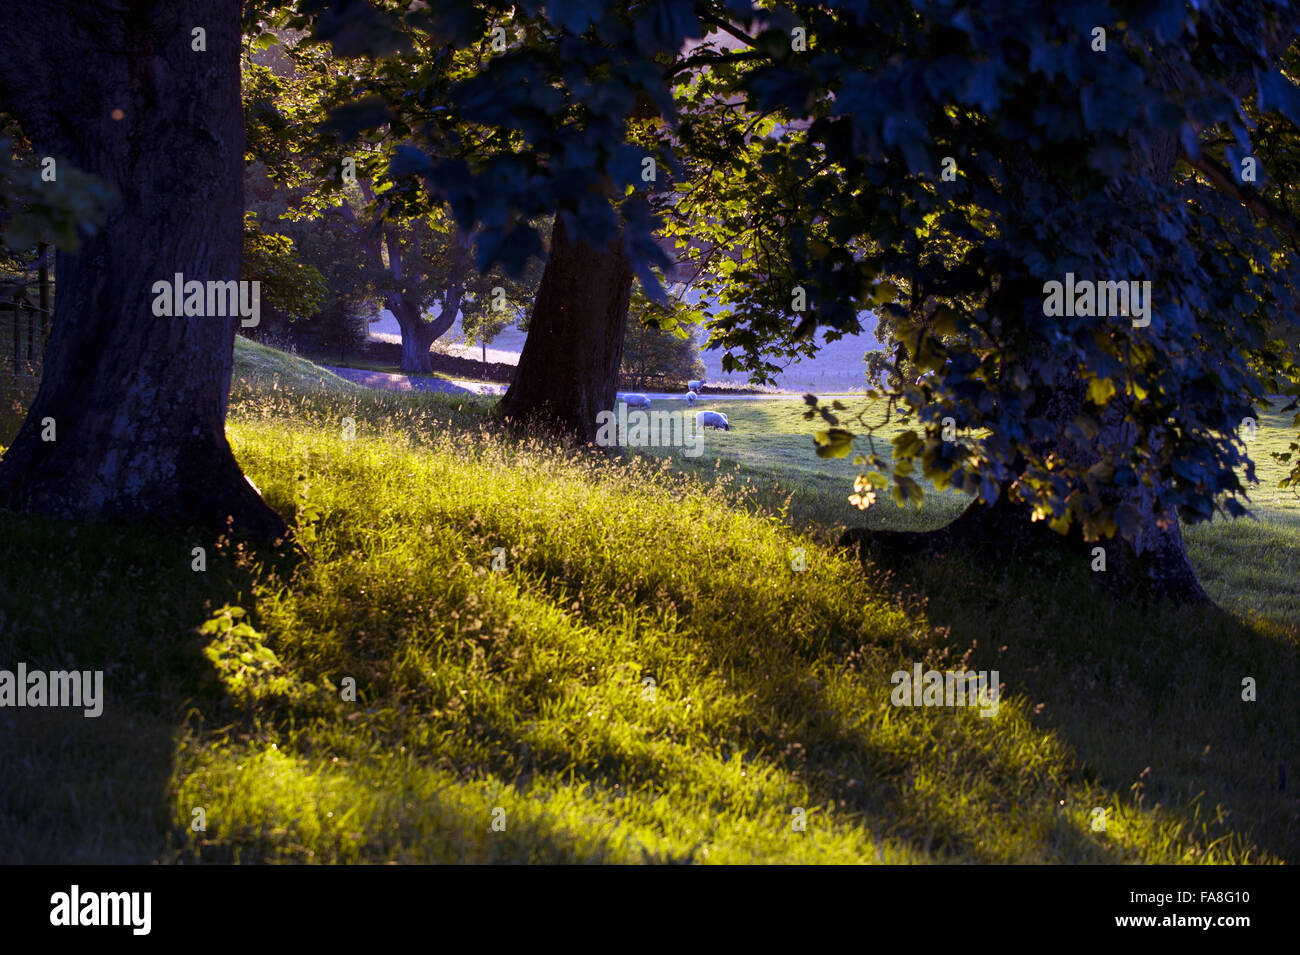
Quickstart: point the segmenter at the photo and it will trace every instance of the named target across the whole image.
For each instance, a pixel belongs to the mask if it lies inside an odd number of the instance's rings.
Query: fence
[[[48,245],[41,243],[35,265],[37,273],[36,290],[38,305],[29,301],[30,285],[20,280],[19,284],[10,286],[4,299],[0,301],[0,362],[11,363],[15,371],[37,373],[43,361],[50,330],[51,304],[53,285],[49,268],[50,252]]]
[[[0,302],[0,354],[7,363],[12,363],[15,369],[21,369],[39,366],[44,358],[45,346],[49,333],[49,316],[47,311],[20,299],[16,301]]]

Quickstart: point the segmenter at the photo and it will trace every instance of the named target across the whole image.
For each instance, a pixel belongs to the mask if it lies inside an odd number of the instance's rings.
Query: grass
[[[447,380],[456,380],[454,375],[436,371],[421,376],[403,371],[399,365],[374,359],[349,356],[341,361],[336,355],[332,357],[327,353],[314,353],[305,351],[297,353],[305,360],[324,366],[343,368],[406,376],[410,378],[437,378]]]
[[[1293,512],[1270,509],[1257,524],[1195,529],[1188,548],[1224,610],[1125,607],[1100,597],[1085,566],[987,567],[957,557],[891,574],[854,565],[824,543],[845,516],[851,465],[816,459],[794,403],[720,402],[735,430],[711,435],[702,458],[566,456],[545,443],[498,433],[485,398],[366,391],[295,358],[240,342],[228,434],[245,473],[299,530],[307,559],[276,558],[207,533],[78,525],[0,513],[0,661],[104,670],[108,701],[99,720],[60,710],[0,710],[0,763],[15,768],[0,785],[0,862],[196,862],[1276,862],[1300,858],[1296,796],[1278,787],[1278,765],[1298,765],[1296,585],[1285,575],[1300,549]],[[889,675],[913,665],[998,669],[1005,693],[992,719],[970,709],[892,707]],[[908,521],[939,523],[959,502],[936,498]],[[1257,680],[1258,703],[1241,702],[1242,678]],[[207,547],[207,571],[191,570],[193,546]],[[804,548],[806,571],[792,570],[792,548]],[[867,513],[873,521],[901,517],[891,506]]]

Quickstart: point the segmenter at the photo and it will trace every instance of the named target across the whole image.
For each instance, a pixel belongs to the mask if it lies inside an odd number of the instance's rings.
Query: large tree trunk
[[[269,540],[286,533],[285,524],[243,477],[224,435],[237,317],[154,317],[152,283],[183,273],[185,280],[238,280],[242,231],[244,138],[240,85],[240,5],[226,0],[88,5],[45,0],[0,5],[0,107],[15,116],[37,149],[104,178],[121,194],[104,228],[86,238],[76,255],[60,253],[53,326],[37,400],[0,466],[0,505],[60,516],[223,526],[231,518],[235,529]],[[192,50],[193,28],[204,28],[206,51]]]
[[[408,300],[400,300],[388,304],[399,325],[402,346],[400,366],[401,370],[409,374],[432,374],[430,351],[431,344],[441,332],[434,333],[434,326],[422,320],[419,304]]]
[[[1151,488],[1108,489],[1103,496],[1106,505],[1132,507],[1138,516],[1139,530],[1132,542],[1118,536],[1087,541],[1078,523],[1073,523],[1068,534],[1060,535],[1044,522],[1032,522],[1029,507],[1011,498],[1011,481],[1006,481],[992,506],[976,500],[950,524],[933,532],[898,532],[851,528],[842,535],[840,545],[858,550],[860,555],[890,560],[923,554],[930,555],[956,549],[977,550],[998,561],[1032,558],[1048,549],[1067,553],[1093,566],[1095,547],[1104,548],[1105,570],[1096,572],[1099,584],[1115,595],[1137,599],[1170,598],[1193,602],[1208,601],[1188,557],[1178,521],[1174,515],[1156,513]],[[1068,422],[1084,408],[1084,388],[1073,383],[1040,396],[1034,414],[1043,414],[1056,423],[1057,441],[1035,445],[1035,453],[1052,452],[1063,460],[1087,467],[1101,458],[1103,448],[1132,440],[1120,400],[1114,398],[1102,414],[1102,431],[1094,441],[1079,445],[1064,438]],[[1026,463],[1021,458],[1012,464],[1012,473],[1020,473]]]
[[[975,550],[998,562],[1029,559],[1048,550],[1065,553],[1093,566],[1095,547],[1104,548],[1105,570],[1096,573],[1098,583],[1113,595],[1135,599],[1172,598],[1192,602],[1208,601],[1187,555],[1178,519],[1173,515],[1156,512],[1152,488],[1106,489],[1101,498],[1111,507],[1130,506],[1138,515],[1138,532],[1132,542],[1118,536],[1087,541],[1077,521],[1064,536],[1051,529],[1046,522],[1032,522],[1030,508],[1011,497],[1011,479],[1000,486],[998,499],[990,506],[975,500],[951,524],[932,532],[898,532],[851,528],[842,535],[840,545],[857,550],[860,556],[892,561],[902,557],[939,554],[951,550]],[[1100,460],[1105,449],[1132,443],[1131,425],[1125,425],[1122,398],[1113,398],[1101,415],[1101,431],[1094,440],[1079,444],[1066,438],[1068,423],[1085,408],[1085,387],[1076,381],[1037,394],[1031,414],[1044,416],[1055,423],[1056,440],[1032,444],[1034,454],[1052,453],[1062,460],[1085,468]],[[989,299],[992,307],[1020,307],[1024,283],[1007,282]],[[1023,456],[1011,463],[1011,473],[1019,475],[1027,465]],[[1041,308],[1041,300],[1028,299],[1030,308]]]
[[[1029,508],[1008,498],[1006,486],[993,506],[975,501],[947,526],[931,532],[876,531],[852,527],[843,533],[839,545],[856,551],[861,558],[890,562],[917,557],[931,557],[954,551],[976,551],[996,563],[1030,560],[1048,551],[1067,554],[1093,568],[1096,563],[1092,550],[1103,547],[1106,570],[1097,572],[1096,579],[1103,588],[1115,596],[1135,599],[1170,598],[1193,602],[1208,601],[1188,558],[1177,520],[1167,529],[1157,528],[1152,518],[1143,530],[1149,536],[1140,555],[1133,544],[1117,538],[1087,542],[1076,524],[1062,537],[1043,523],[1031,523]]]
[[[591,444],[595,440],[598,412],[613,408],[633,277],[631,266],[619,239],[601,250],[571,239],[561,213],[555,216],[548,258],[537,293],[527,335],[514,380],[498,407],[504,418],[519,423],[536,424]]]

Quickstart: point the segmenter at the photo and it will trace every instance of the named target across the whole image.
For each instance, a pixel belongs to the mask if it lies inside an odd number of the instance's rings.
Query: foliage
[[[117,197],[115,191],[103,180],[54,157],[53,182],[43,178],[45,157],[37,157],[25,142],[11,138],[18,133],[11,129],[12,136],[0,135],[0,240],[8,251],[26,253],[45,242],[66,251],[75,251],[79,244],[79,229],[91,233],[104,224]]]
[[[369,289],[397,314],[448,328],[458,311],[469,336],[476,341],[495,336],[533,294],[540,276],[540,261],[515,276],[498,268],[475,269],[467,242],[441,201],[415,179],[393,180],[388,174],[401,127],[385,124],[361,137],[366,118],[378,116],[371,107],[380,100],[396,106],[410,97],[411,66],[361,57],[337,58],[306,36],[294,35],[278,49],[274,66],[262,63],[255,49],[248,55],[245,97],[249,104],[250,140],[286,207],[282,215],[301,221],[314,218],[351,237],[353,257],[362,261]],[[488,315],[488,306],[506,310]],[[412,331],[403,323],[403,336]]]
[[[683,324],[679,317],[665,317],[673,310],[650,302],[638,291],[633,297],[632,309],[625,329],[621,368],[621,376],[630,381],[632,387],[643,388],[654,382],[665,388],[678,388],[691,379],[704,376],[705,365],[700,358],[696,327]]]
[[[328,289],[319,270],[303,262],[295,252],[293,240],[284,235],[259,232],[246,216],[241,276],[244,280],[260,282],[262,301],[290,323],[303,319],[321,310],[325,303]]]
[[[620,228],[648,294],[658,297],[655,209],[670,219],[669,234],[715,257],[700,280],[727,305],[713,326],[727,368],[746,368],[761,381],[779,368],[772,357],[812,354],[818,327],[833,335],[857,332],[862,309],[877,308],[923,381],[901,380],[888,398],[912,428],[885,451],[865,432],[863,461],[911,500],[914,471],[987,501],[1009,492],[1061,531],[1077,520],[1089,536],[1138,535],[1146,521],[1244,514],[1237,468],[1247,462],[1238,426],[1269,393],[1298,391],[1295,356],[1273,332],[1293,292],[1295,257],[1281,219],[1217,173],[1255,151],[1245,110],[1286,120],[1290,142],[1300,114],[1300,93],[1278,65],[1296,30],[1281,4],[1152,4],[1135,13],[1106,3],[1062,13],[1037,0],[997,5],[910,3],[883,12],[854,2],[776,6],[762,18],[745,3],[595,3],[552,9],[526,2],[507,23],[508,50],[491,54],[487,34],[500,12],[492,4],[451,3],[435,13],[389,2],[333,20],[318,33],[343,53],[396,52],[383,68],[409,86],[399,105],[381,95],[337,116],[356,133],[382,126],[420,147],[396,149],[390,174],[420,177],[476,235],[480,262],[519,267],[540,245],[529,219],[558,207],[582,237],[601,242]],[[1071,274],[1088,279],[1149,281],[1156,297],[1149,323],[1043,315],[1044,283]],[[649,155],[675,176],[649,192],[637,173]],[[975,441],[943,441],[945,417]],[[1144,514],[1117,496],[1142,488]],[[711,35],[678,61],[685,39]],[[1106,24],[1106,47],[1094,49],[1097,24]],[[412,77],[409,53],[431,66]],[[796,28],[806,31],[807,50],[792,41]]]
[[[249,623],[244,608],[226,605],[220,608],[198,628],[198,632],[213,639],[204,649],[204,656],[212,665],[218,677],[233,700],[244,706],[253,706],[280,698],[286,699],[305,698],[316,692],[316,686],[299,682],[287,671],[272,649],[265,645],[265,635],[258,633]]]
[[[1116,502],[1115,494],[1144,488],[1152,515],[1167,524],[1174,513],[1189,521],[1244,513],[1238,468],[1251,475],[1240,427],[1269,394],[1297,392],[1296,355],[1273,335],[1279,321],[1294,323],[1295,238],[1285,215],[1267,214],[1242,181],[1214,173],[1258,152],[1241,117],[1247,105],[1287,123],[1292,144],[1300,117],[1300,91],[1277,67],[1296,23],[1275,4],[1150,4],[1139,13],[1101,5],[1069,11],[1029,0],[997,5],[912,3],[886,11],[857,4],[795,5],[750,35],[759,59],[694,79],[693,97],[746,94],[745,117],[686,130],[686,147],[713,171],[684,194],[677,211],[697,237],[736,249],[705,281],[732,306],[717,320],[715,337],[760,379],[774,369],[770,355],[808,353],[817,327],[856,333],[862,308],[876,308],[923,380],[898,377],[887,398],[911,427],[883,448],[864,429],[862,461],[909,501],[920,492],[913,473],[990,501],[1006,490],[1061,531],[1078,520],[1088,536],[1137,535],[1148,515]],[[1150,281],[1155,301],[1149,324],[1135,327],[1127,318],[1046,317],[1043,284],[1069,273],[1088,279]],[[806,56],[791,51],[790,32],[798,24],[811,39]],[[1108,24],[1106,51],[1092,50],[1096,24]],[[973,441],[943,440],[945,417]],[[852,440],[838,414],[825,421]],[[1064,454],[1065,446],[1090,448],[1090,455]],[[796,289],[809,304],[795,311]]]
[[[523,303],[517,303],[511,308],[504,293],[506,286],[501,284],[489,289],[487,296],[468,295],[461,305],[462,326],[467,342],[480,345],[484,349],[494,341],[499,334],[520,321],[523,314]],[[500,297],[496,293],[496,289],[502,289]],[[494,305],[497,301],[501,302],[501,308]]]

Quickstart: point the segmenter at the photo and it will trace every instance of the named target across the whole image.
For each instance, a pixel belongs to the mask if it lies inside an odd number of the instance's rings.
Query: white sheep
[[[709,428],[713,428],[730,431],[728,417],[723,413],[712,411],[701,411],[695,415],[696,429]]]
[[[623,396],[623,400],[629,408],[648,408],[650,405],[650,400],[646,395],[637,393],[631,393]]]
[[[694,402],[697,400],[698,396],[694,390],[689,390],[686,395],[686,399],[688,403],[688,406],[693,406]]]
[[[698,380],[692,380],[687,382],[688,391],[694,392],[698,395],[702,390],[702,381]]]

